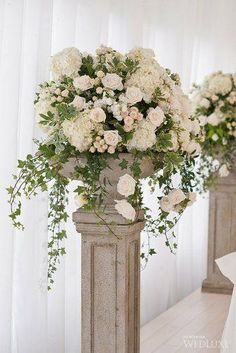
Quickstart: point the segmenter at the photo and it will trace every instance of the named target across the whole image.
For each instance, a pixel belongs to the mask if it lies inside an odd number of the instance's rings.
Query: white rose
[[[134,178],[128,174],[122,175],[119,179],[117,186],[117,191],[122,195],[126,197],[127,197],[134,194],[135,190],[135,188],[136,182]]]
[[[117,130],[106,130],[108,131],[104,131],[104,139],[106,144],[112,146],[116,146],[121,139],[119,135]]]
[[[224,164],[220,167],[219,172],[220,177],[227,177],[229,175],[229,171],[226,164]]]
[[[193,140],[189,142],[187,146],[186,145],[184,149],[187,153],[196,155],[200,153],[201,151],[201,147],[199,143],[198,143],[194,140]]]
[[[214,113],[213,113],[207,117],[207,123],[212,124],[210,125],[217,126],[219,124],[219,120],[218,116]]]
[[[87,75],[82,75],[84,76],[77,77],[74,79],[73,84],[76,89],[81,89],[79,90],[83,91],[87,90],[93,87],[93,79],[92,79]]]
[[[189,203],[188,201],[187,206],[191,206],[196,200],[197,198],[197,194],[194,192],[189,192],[187,198],[189,199]]]
[[[184,200],[185,200],[186,197],[184,193],[181,189],[174,189],[168,194],[168,198],[170,202],[172,205],[176,205],[180,203]]]
[[[217,133],[213,134],[211,138],[212,138],[212,140],[216,142],[219,138],[217,134],[215,134]]]
[[[84,108],[86,101],[84,97],[77,96],[76,95],[74,99],[71,103],[71,105],[72,105],[79,110],[82,110]]]
[[[93,109],[92,108],[90,115],[90,119],[95,122],[99,123],[100,122],[104,122],[106,118],[106,115],[103,109],[98,107]]]
[[[163,122],[165,118],[165,117],[164,113],[162,109],[158,107],[154,108],[156,109],[151,108],[147,116],[147,119],[156,127],[160,126]]]
[[[82,64],[82,60],[81,55],[78,49],[73,47],[71,48],[67,48],[56,54],[52,57],[51,62],[51,69],[53,77],[54,80],[58,80],[64,76],[73,77],[78,74],[78,72]]]
[[[136,104],[136,103],[141,101],[143,99],[143,95],[140,89],[136,87],[132,86],[130,87],[128,87],[126,91],[126,95],[127,103],[131,104],[132,105]]]
[[[125,126],[126,125],[130,127],[133,125],[134,121],[134,119],[130,116],[126,116],[124,119]]]
[[[198,118],[200,123],[200,126],[205,126],[207,123],[207,118],[209,117],[202,115],[201,114]]]
[[[88,201],[87,199],[83,193],[79,194],[80,195],[76,194],[74,198],[77,209],[81,208],[82,207],[89,202]]]
[[[191,122],[192,124],[192,128],[191,130],[194,135],[198,135],[200,132],[200,125],[198,120],[196,119]]]
[[[172,211],[173,207],[173,205],[170,201],[168,197],[169,196],[164,196],[160,201],[160,205],[161,209],[165,212],[169,212]]]
[[[119,214],[121,214],[125,219],[133,221],[135,220],[136,213],[135,210],[130,203],[125,200],[115,200],[116,203],[115,208]]]
[[[203,98],[200,102],[199,104],[201,107],[208,108],[210,107],[210,102],[207,98]]]
[[[104,86],[105,87],[112,90],[122,90],[123,86],[122,82],[122,78],[118,75],[114,73],[108,73],[102,78],[102,82]]]

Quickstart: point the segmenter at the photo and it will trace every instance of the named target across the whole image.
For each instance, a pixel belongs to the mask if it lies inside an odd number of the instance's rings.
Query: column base
[[[78,232],[81,233],[82,241],[81,252],[82,286],[82,347],[81,352],[86,353],[140,353],[140,233],[144,226],[143,218],[137,219],[135,223],[127,224],[117,213],[113,213],[111,207],[108,212],[101,214],[103,219],[117,221],[122,221],[122,224],[116,224],[109,226],[115,234],[115,236],[105,224],[98,224],[99,218],[92,212],[88,212],[80,210],[74,213],[73,218]]]
[[[214,293],[221,294],[227,294],[231,295],[233,290],[233,284],[228,280],[222,276],[214,276],[214,278],[208,278],[203,281],[202,286],[202,292]]]

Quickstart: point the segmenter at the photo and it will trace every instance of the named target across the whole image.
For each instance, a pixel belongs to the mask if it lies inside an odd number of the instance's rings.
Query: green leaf
[[[122,170],[127,169],[128,165],[128,161],[124,159],[121,159],[123,160],[119,163],[119,167],[120,166]]]

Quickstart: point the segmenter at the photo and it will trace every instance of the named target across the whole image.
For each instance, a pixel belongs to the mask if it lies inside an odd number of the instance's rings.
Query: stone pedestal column
[[[130,166],[134,163],[135,157],[130,153],[120,153],[118,158],[108,157],[109,166],[101,172],[99,182],[106,190],[106,195],[103,200],[104,205],[100,207],[101,213],[97,214],[93,211],[78,210],[72,215],[77,230],[82,236],[82,323],[82,344],[81,353],[140,353],[140,233],[144,226],[144,215],[142,211],[136,213],[136,219],[132,224],[116,212],[115,201],[124,198],[117,192],[117,184],[120,177],[127,173],[133,175]],[[61,175],[74,179],[74,171],[77,165],[85,165],[87,161],[85,157],[71,158],[61,171]],[[140,161],[141,174],[140,178],[149,177],[153,172],[153,164],[150,159],[145,158]],[[127,168],[122,168],[120,163],[124,160],[128,162]]]
[[[210,193],[209,227],[208,250],[208,270],[207,279],[203,281],[202,290],[208,292],[223,293],[228,294],[232,292],[233,285],[227,278],[222,275],[215,262],[216,259],[232,252],[236,251],[236,170],[234,169],[227,178],[219,178],[216,189],[212,190]]]
[[[77,231],[81,233],[82,239],[82,344],[81,353],[139,353],[140,339],[140,232],[144,226],[142,213],[137,219],[135,223],[129,224],[120,216],[112,206],[109,206],[105,213],[100,216],[109,223],[111,221],[117,224],[111,227],[115,235],[111,233],[106,225],[98,225],[99,219],[94,213],[81,210],[76,211],[73,216]]]

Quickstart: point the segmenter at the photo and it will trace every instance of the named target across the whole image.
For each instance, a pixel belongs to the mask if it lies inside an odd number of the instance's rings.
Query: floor
[[[218,294],[202,293],[199,289],[184,299],[149,323],[142,328],[141,333],[141,353],[220,353],[220,340],[227,315],[230,302],[231,296]]]

